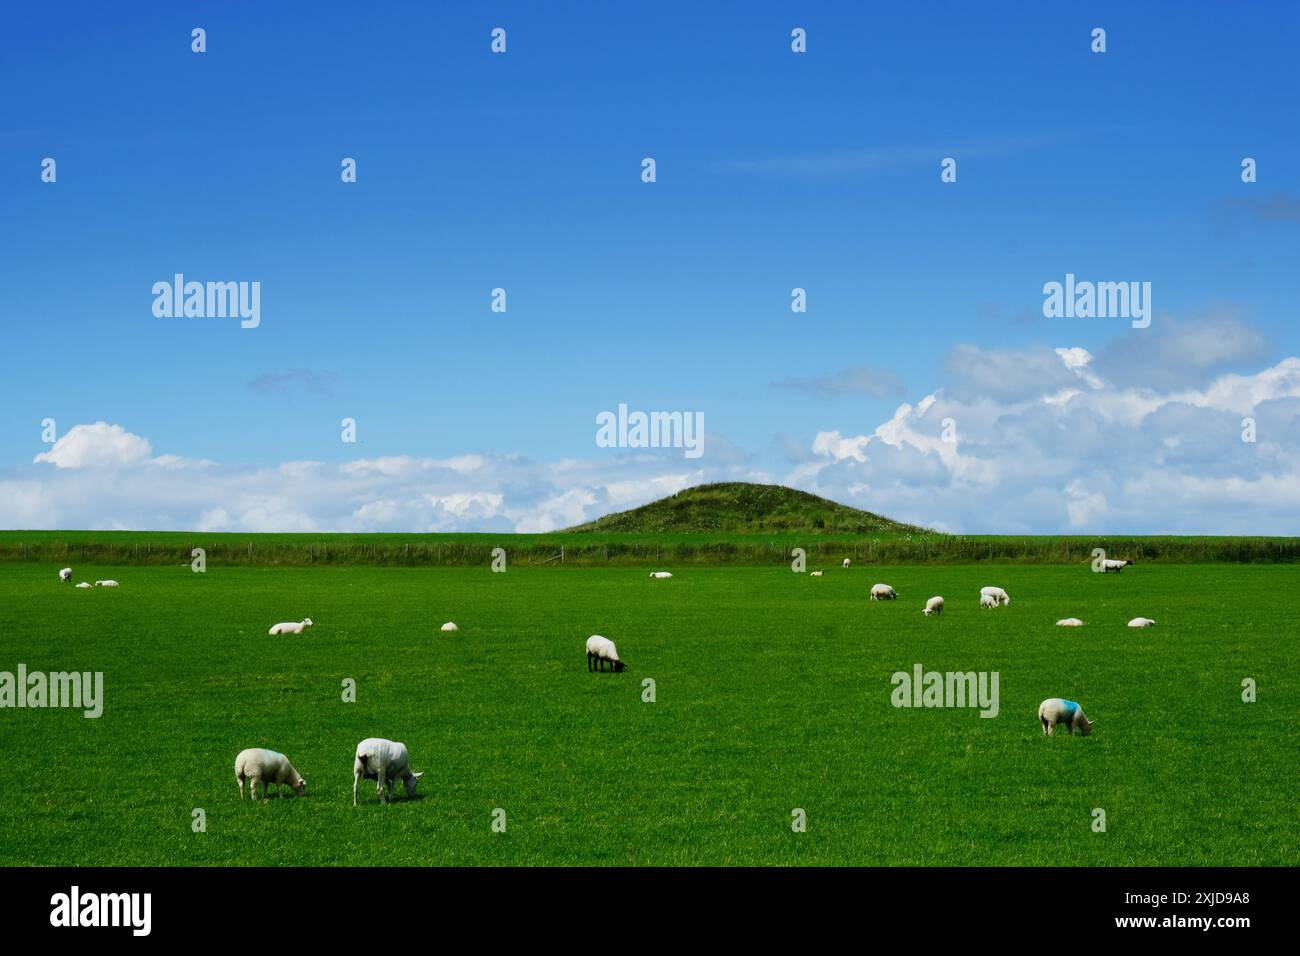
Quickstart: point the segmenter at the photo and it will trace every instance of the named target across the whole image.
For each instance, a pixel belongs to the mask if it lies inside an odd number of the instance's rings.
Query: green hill
[[[900,523],[805,492],[783,486],[748,483],[716,483],[692,487],[678,493],[631,510],[611,514],[568,530],[572,532],[634,532],[638,533],[697,532],[760,533],[773,532],[905,534],[926,533],[926,529]]]

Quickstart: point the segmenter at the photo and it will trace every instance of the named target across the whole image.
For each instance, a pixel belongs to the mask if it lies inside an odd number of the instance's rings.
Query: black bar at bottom
[[[1106,935],[1187,940],[1192,934],[1231,945],[1241,934],[1285,932],[1295,909],[1290,896],[1295,870],[1206,868],[1058,869],[997,868],[981,869],[417,869],[376,867],[372,869],[0,868],[0,923],[6,934],[76,935],[83,940],[149,938],[168,942],[206,939],[219,946],[262,932],[288,932],[293,944],[373,942],[379,924],[391,920],[398,938],[450,941],[458,926],[499,941],[502,934],[541,938],[561,932],[568,922],[576,933],[615,926],[662,933],[701,923],[739,937],[837,925],[852,933],[896,930],[925,941],[1033,937],[1058,941]],[[87,927],[87,921],[118,925]]]

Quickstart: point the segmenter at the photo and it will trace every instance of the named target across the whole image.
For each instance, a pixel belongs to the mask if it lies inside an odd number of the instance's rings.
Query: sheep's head
[[[294,792],[299,796],[305,796],[306,790],[306,780],[299,776],[296,781],[292,785]]]
[[[405,792],[409,798],[415,795],[416,790],[419,779],[423,776],[425,772],[415,772],[407,775],[404,779]]]
[[[1088,736],[1091,734],[1095,721],[1091,721],[1085,718],[1081,722],[1081,732],[1084,737]]]
[[[620,660],[611,661],[614,672],[622,672],[625,670],[626,666],[624,662]]]
[[[302,623],[305,626],[312,626],[313,622],[310,618],[305,618]]]

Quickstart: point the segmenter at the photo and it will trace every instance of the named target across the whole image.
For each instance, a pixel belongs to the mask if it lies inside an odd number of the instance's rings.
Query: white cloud
[[[799,464],[785,479],[826,496],[914,523],[973,532],[1128,531],[1183,533],[1297,533],[1300,469],[1300,358],[1289,358],[1250,375],[1224,374],[1200,388],[1168,390],[1116,385],[1095,372],[1090,354],[1078,347],[1050,351],[1077,386],[1059,390],[1061,376],[1039,360],[1043,353],[1020,350],[1001,353],[972,347],[958,347],[949,363],[975,357],[987,368],[1006,369],[1029,354],[1035,357],[1017,380],[983,394],[970,390],[971,375],[961,400],[942,390],[916,406],[901,404],[892,419],[865,435],[846,436],[837,431],[819,432],[812,443],[815,460]],[[1257,443],[1241,442],[1241,419],[1248,414],[1257,419]],[[956,421],[957,443],[941,441],[943,417]],[[1175,342],[1166,351],[1177,354],[1182,345]]]
[[[0,528],[146,528],[224,531],[546,531],[567,527],[711,480],[780,481],[907,522],[955,532],[1300,533],[1300,358],[1292,357],[1253,372],[1225,371],[1193,385],[1185,375],[1154,375],[1149,382],[1110,379],[1089,351],[1076,347],[1003,350],[961,346],[947,361],[954,380],[858,434],[823,429],[796,449],[788,435],[771,445],[766,463],[719,436],[699,463],[664,454],[622,452],[604,457],[536,462],[511,454],[468,454],[445,458],[391,456],[342,462],[292,461],[243,468],[165,454],[154,457],[147,439],[105,422],[76,426],[31,464],[0,473]],[[1168,340],[1155,351],[1176,365],[1198,346]],[[1165,335],[1204,342],[1203,327],[1172,325]],[[1256,419],[1257,442],[1241,442],[1242,418]],[[957,442],[943,441],[944,419],[955,422]],[[1206,363],[1190,361],[1199,377]]]
[[[100,421],[90,425],[76,425],[55,442],[49,451],[37,455],[32,463],[50,463],[62,469],[126,467],[146,461],[152,450],[148,441],[127,431],[121,426]]]

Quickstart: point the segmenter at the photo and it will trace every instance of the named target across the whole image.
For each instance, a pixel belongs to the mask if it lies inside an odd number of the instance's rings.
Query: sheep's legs
[[[250,793],[250,800],[256,801],[257,797],[257,785],[260,778],[253,776],[248,777]]]
[[[1046,718],[1041,721],[1042,724],[1044,736],[1051,736],[1051,732],[1053,727]]]
[[[377,789],[378,789],[381,802],[388,802],[386,796],[385,791],[387,780],[386,771],[381,768],[378,775]]]
[[[242,801],[244,798],[244,779],[237,776],[237,780],[239,791],[239,797]]]
[[[361,776],[360,772],[354,772],[354,789],[353,793],[354,801],[354,807],[358,805],[358,789],[359,781]]]

